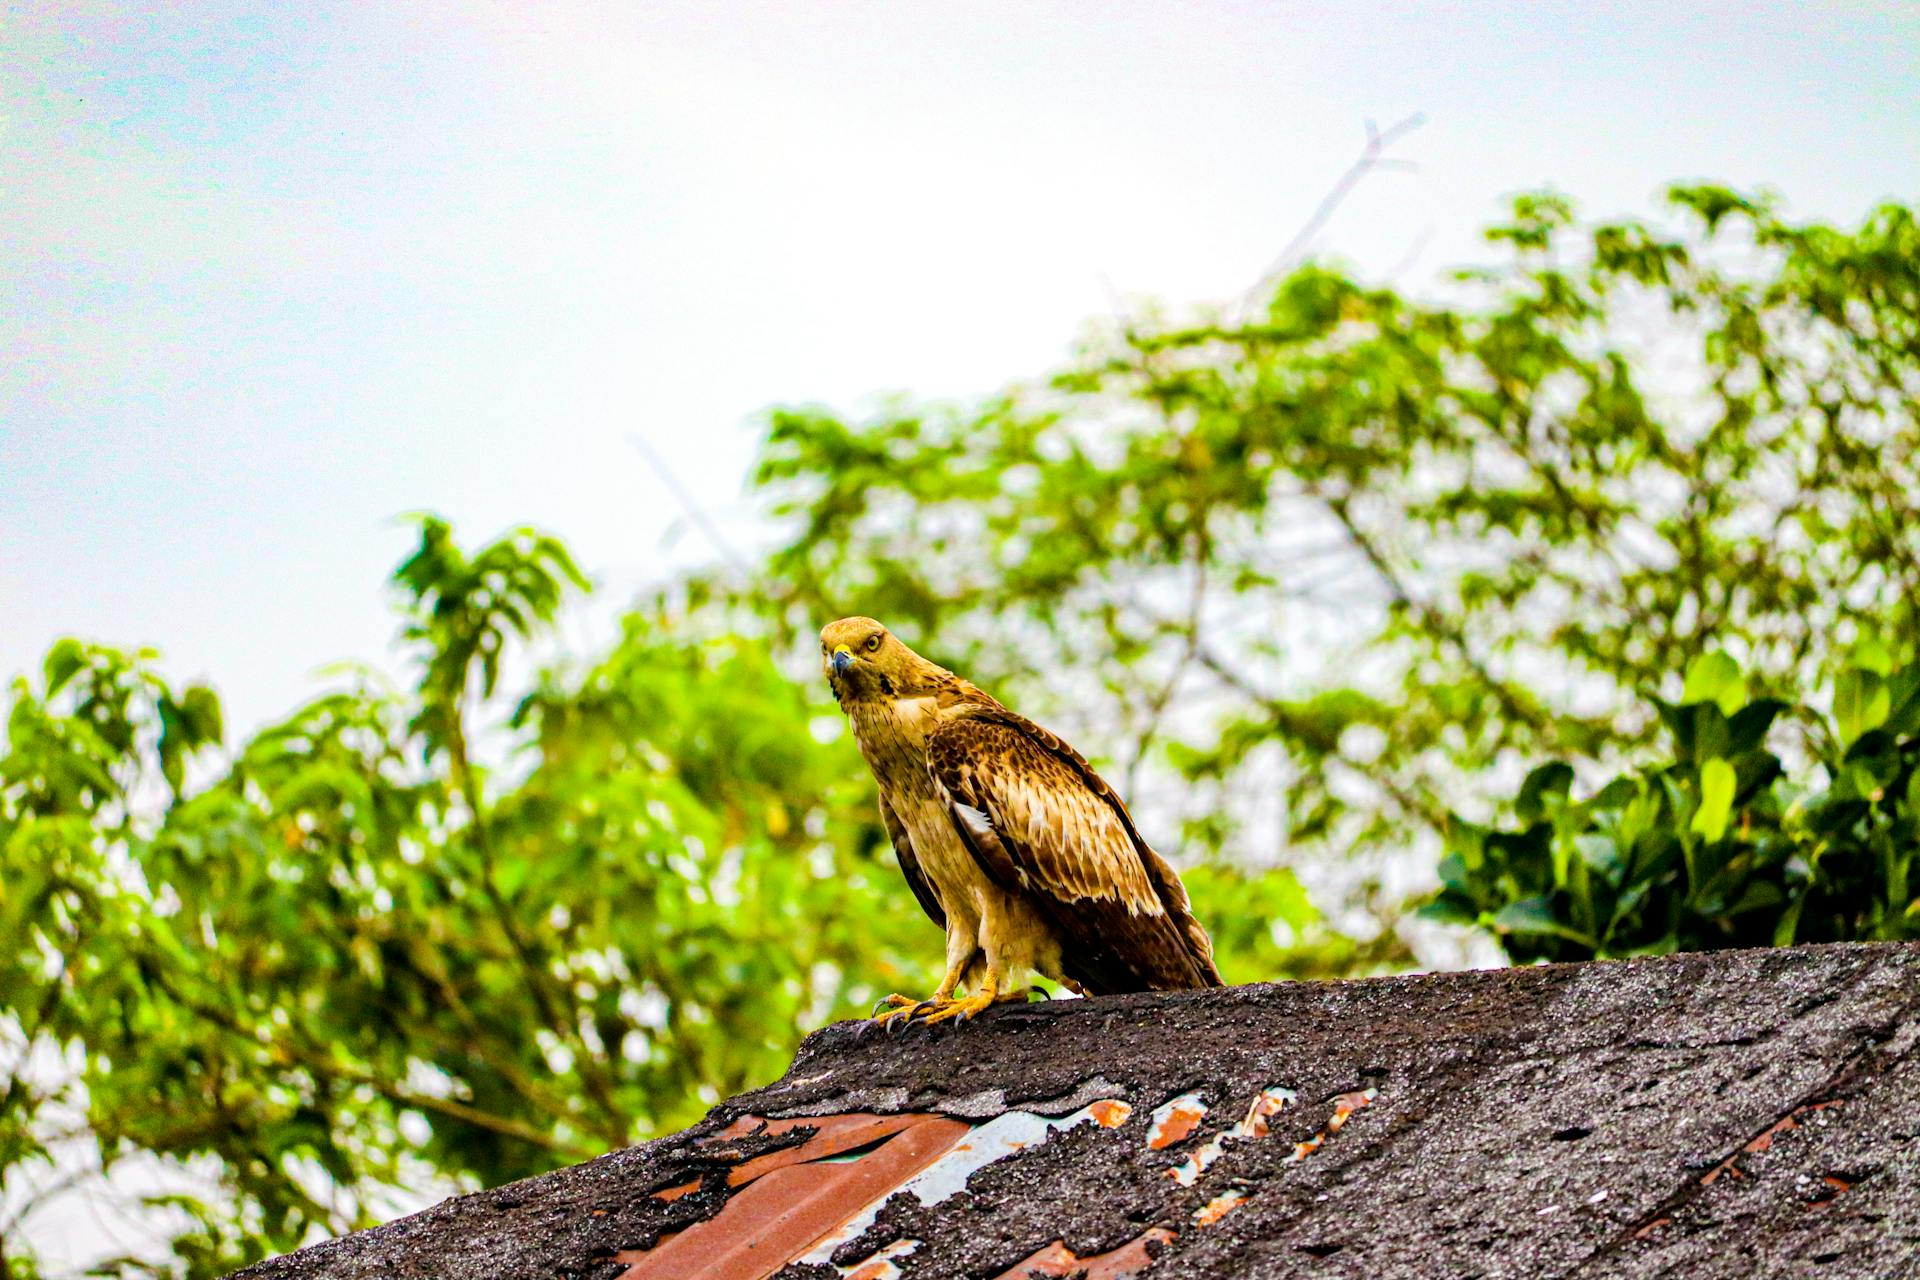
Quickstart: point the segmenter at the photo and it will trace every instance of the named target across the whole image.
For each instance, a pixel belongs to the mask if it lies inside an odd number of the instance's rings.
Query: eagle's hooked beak
[[[831,655],[830,662],[832,670],[836,675],[841,674],[854,662],[854,655],[848,646],[843,644],[835,647]]]

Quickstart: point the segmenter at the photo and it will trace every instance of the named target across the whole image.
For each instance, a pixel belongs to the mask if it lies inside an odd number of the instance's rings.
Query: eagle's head
[[[927,693],[952,674],[914,652],[873,618],[854,616],[830,623],[821,631],[821,653],[824,673],[837,699],[844,705],[850,700],[909,697]]]

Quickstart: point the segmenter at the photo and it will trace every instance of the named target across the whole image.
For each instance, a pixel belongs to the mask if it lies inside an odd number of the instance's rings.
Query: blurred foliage
[[[513,703],[497,698],[509,652],[550,620],[581,576],[559,542],[520,530],[467,556],[438,519],[422,521],[418,550],[395,572],[413,681],[396,691],[364,675],[218,757],[220,703],[208,687],[170,687],[151,655],[61,641],[37,680],[14,683],[0,771],[0,998],[11,1061],[0,1095],[0,1171],[17,1190],[9,1235],[54,1167],[49,1119],[79,1116],[86,1172],[140,1153],[174,1157],[210,1174],[209,1193],[157,1198],[180,1230],[161,1272],[204,1277],[389,1215],[390,1191],[442,1180],[493,1185],[691,1124],[713,1101],[780,1075],[801,1035],[893,991],[930,989],[942,958],[938,934],[903,889],[875,809],[870,778],[819,679],[793,680],[763,642],[723,630],[718,617],[664,598],[631,612],[619,643],[583,674],[548,673]],[[1213,866],[1201,892],[1248,908],[1222,940],[1222,966],[1242,979],[1339,962],[1354,946],[1328,934],[1290,871],[1256,876]],[[107,1268],[126,1275],[153,1269],[130,1257]]]
[[[1490,928],[1516,961],[1577,960],[1736,946],[1920,938],[1920,886],[1911,875],[1920,837],[1920,665],[1893,669],[1885,649],[1868,645],[1838,677],[1825,714],[1770,699],[1747,700],[1746,684],[1733,660],[1715,652],[1691,664],[1682,701],[1657,705],[1672,745],[1672,759],[1616,777],[1583,802],[1570,799],[1574,770],[1560,761],[1530,773],[1513,805],[1520,829],[1504,831],[1456,821],[1440,871],[1444,887],[1423,912],[1433,918]],[[1790,772],[1767,744],[1770,727],[1786,713],[1808,768]]]
[[[1919,568],[1914,405],[1920,397],[1920,234],[1910,210],[1888,206],[1851,231],[1785,222],[1766,200],[1685,187],[1658,219],[1582,227],[1559,197],[1526,196],[1488,237],[1500,259],[1421,302],[1317,264],[1295,268],[1253,306],[1107,325],[1063,374],[968,408],[899,404],[863,420],[807,408],[773,413],[755,481],[785,533],[749,575],[682,579],[632,609],[610,651],[534,674],[527,646],[585,584],[564,546],[526,530],[469,551],[431,517],[394,581],[408,674],[396,687],[362,672],[245,741],[226,745],[215,692],[168,682],[153,655],[64,641],[8,692],[0,784],[0,1230],[11,1275],[33,1275],[19,1226],[67,1176],[99,1181],[140,1156],[168,1162],[170,1256],[106,1269],[197,1277],[390,1215],[404,1190],[502,1182],[689,1123],[714,1099],[778,1075],[803,1032],[937,977],[939,942],[898,881],[865,770],[813,668],[811,634],[827,617],[866,612],[1089,750],[1182,867],[1230,982],[1405,968],[1406,869],[1452,851],[1435,911],[1495,929],[1516,957],[1903,933],[1913,829],[1910,705]],[[1541,758],[1518,802],[1519,832],[1498,828],[1501,794]],[[1803,724],[1805,769],[1765,742]],[[1840,685],[1823,719],[1804,710],[1827,680]],[[1575,776],[1621,778],[1575,803]],[[1827,770],[1818,794],[1788,780]]]
[[[1258,307],[1180,322],[1144,319],[1097,334],[1072,370],[973,410],[904,406],[861,421],[801,408],[776,414],[757,476],[793,533],[772,559],[777,602],[795,631],[851,602],[916,636],[937,637],[951,664],[1054,705],[1136,772],[1161,750],[1178,772],[1145,789],[1184,813],[1189,844],[1248,858],[1312,842],[1364,857],[1435,846],[1452,810],[1485,811],[1488,770],[1548,755],[1610,763],[1650,746],[1658,725],[1641,692],[1669,695],[1691,657],[1713,646],[1733,653],[1768,691],[1791,697],[1862,633],[1912,637],[1919,590],[1920,227],[1910,209],[1888,205],[1852,231],[1786,222],[1769,202],[1716,187],[1681,187],[1661,219],[1580,226],[1562,197],[1526,195],[1487,237],[1503,261],[1461,274],[1441,300],[1422,302],[1317,265],[1292,271]]]

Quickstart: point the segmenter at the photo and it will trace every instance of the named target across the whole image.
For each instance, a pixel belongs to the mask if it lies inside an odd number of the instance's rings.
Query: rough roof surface
[[[500,1189],[453,1199],[421,1214],[247,1269],[247,1280],[402,1278],[909,1277],[1404,1277],[1920,1277],[1920,945],[1857,945],[1687,955],[1637,961],[1108,998],[1000,1008],[966,1025],[875,1037],[843,1023],[809,1037],[784,1080],[724,1103],[690,1131]]]

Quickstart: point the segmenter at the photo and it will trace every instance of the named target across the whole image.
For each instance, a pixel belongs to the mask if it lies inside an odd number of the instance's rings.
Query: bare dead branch
[[[1370,174],[1381,170],[1404,171],[1413,167],[1410,162],[1388,158],[1385,153],[1390,147],[1424,123],[1424,113],[1415,113],[1380,131],[1372,120],[1366,122],[1367,139],[1358,157],[1325,194],[1315,209],[1245,296],[1245,305],[1255,306],[1267,296],[1278,281],[1299,265],[1307,248],[1358,184]]]
[[[696,526],[733,569],[745,576],[751,573],[745,558],[736,550],[674,473],[662,455],[643,437],[636,433],[628,436],[629,441],[648,463],[656,476],[680,505],[690,521]]]

